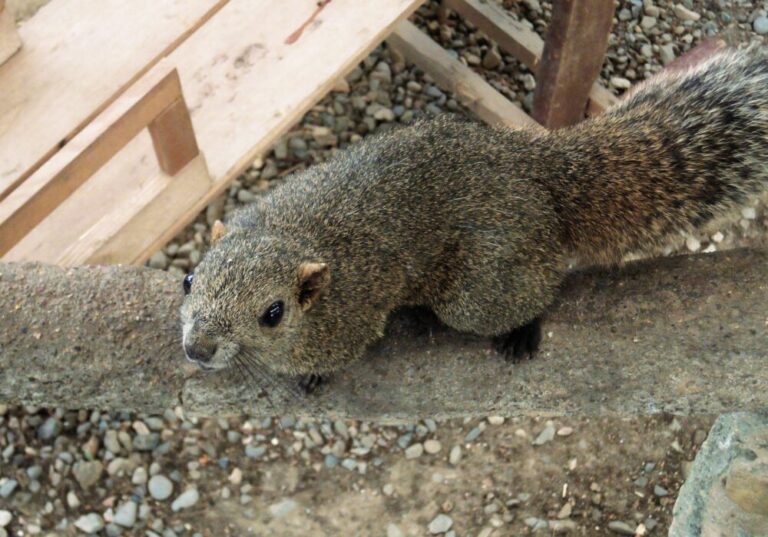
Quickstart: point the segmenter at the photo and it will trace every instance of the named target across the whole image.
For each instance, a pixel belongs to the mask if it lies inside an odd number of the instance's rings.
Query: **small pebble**
[[[633,527],[622,521],[612,521],[608,523],[609,530],[622,535],[626,535],[635,536],[635,531]]]
[[[441,451],[442,447],[441,443],[437,440],[433,439],[428,439],[430,440],[425,441],[423,445],[425,451],[429,454],[435,454]]]
[[[429,532],[434,535],[447,532],[451,528],[453,524],[452,518],[447,515],[440,513],[429,523],[428,528]]]
[[[177,512],[183,509],[189,508],[196,504],[199,499],[199,494],[197,488],[189,488],[176,498],[172,503],[171,508],[173,512]]]
[[[760,16],[754,20],[753,24],[753,28],[756,33],[761,35],[768,34],[768,17],[764,16]]]
[[[421,443],[417,443],[408,447],[405,451],[405,455],[406,459],[412,459],[420,457],[424,451],[424,447]]]
[[[12,519],[12,513],[6,510],[0,510],[0,528],[2,528],[6,527],[10,523]]]
[[[132,501],[127,502],[119,505],[115,512],[112,522],[118,525],[129,528],[133,527],[137,519],[138,507],[136,503]]]
[[[452,465],[458,465],[462,458],[462,450],[460,446],[456,445],[450,450],[449,457],[449,463]]]
[[[78,518],[74,523],[75,527],[86,533],[92,534],[97,532],[104,528],[104,522],[102,517],[97,513],[89,513]]]
[[[150,494],[154,499],[162,501],[170,497],[173,491],[173,483],[166,476],[159,474],[154,476],[149,480],[148,489]]]

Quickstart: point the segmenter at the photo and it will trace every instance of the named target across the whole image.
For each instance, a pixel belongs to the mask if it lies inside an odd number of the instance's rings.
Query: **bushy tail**
[[[660,74],[639,86],[623,103],[599,117],[548,136],[550,145],[565,148],[564,162],[554,165],[548,176],[554,177],[552,188],[567,241],[581,255],[594,261],[611,262],[620,260],[626,253],[661,245],[672,233],[701,227],[747,203],[768,190],[768,57],[765,50],[754,47],[746,50],[728,50],[689,70]]]

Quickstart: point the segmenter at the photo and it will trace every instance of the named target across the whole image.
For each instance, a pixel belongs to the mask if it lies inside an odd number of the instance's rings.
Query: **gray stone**
[[[140,451],[150,451],[154,449],[158,445],[159,441],[159,434],[157,433],[153,432],[148,434],[139,434],[134,437],[133,442],[133,449]]]
[[[643,16],[640,25],[643,30],[649,30],[654,27],[657,23],[657,19],[653,17],[649,16]]]
[[[196,504],[199,499],[199,491],[195,488],[189,488],[176,498],[172,503],[171,508],[173,512],[177,512],[183,509],[186,509]]]
[[[535,446],[539,446],[549,442],[553,440],[556,433],[556,429],[553,423],[550,420],[539,434],[531,443]]]
[[[608,523],[608,528],[613,532],[618,534],[625,535],[634,536],[636,532],[634,528],[628,524],[622,521],[612,521]]]
[[[452,447],[452,448],[449,454],[449,463],[455,466],[461,461],[462,455],[462,451],[460,446],[456,445]]]
[[[444,513],[439,514],[429,523],[428,528],[429,532],[434,535],[447,532],[452,527],[453,523],[453,519]]]
[[[421,443],[417,443],[412,445],[405,449],[405,455],[406,459],[412,459],[420,457],[424,451],[424,447]]]
[[[138,511],[138,507],[136,503],[132,501],[128,501],[118,506],[113,517],[113,522],[118,525],[129,528],[133,527],[136,522]]]
[[[387,527],[386,533],[386,537],[405,537],[405,535],[396,524],[390,523]]]
[[[147,264],[152,268],[160,270],[164,270],[168,267],[169,261],[167,256],[162,250],[154,253],[150,258]]]
[[[664,45],[660,47],[660,58],[663,64],[666,65],[670,63],[674,60],[676,56],[675,55],[674,46],[671,42],[670,44]]]
[[[670,493],[663,487],[655,484],[654,489],[654,494],[659,497],[664,497],[668,495]]]
[[[72,471],[76,479],[82,488],[86,489],[96,484],[99,480],[104,470],[103,465],[100,461],[80,461],[74,465]]]
[[[104,528],[104,522],[102,517],[97,513],[89,513],[78,518],[74,523],[75,527],[86,533],[92,534],[97,532]]]
[[[43,423],[38,429],[37,433],[39,438],[44,441],[52,439],[56,437],[59,433],[61,429],[61,425],[58,419],[52,416],[48,418]]]
[[[701,18],[700,14],[691,10],[687,8],[681,4],[676,4],[674,7],[674,12],[677,17],[681,20],[686,21],[697,21]]]
[[[166,476],[159,474],[151,477],[148,484],[148,491],[153,498],[160,501],[167,499],[173,493],[173,483]]]
[[[279,518],[283,517],[298,507],[298,503],[292,499],[288,498],[274,504],[270,505],[268,509],[270,514],[275,518]]]
[[[254,459],[258,459],[262,457],[266,452],[267,448],[263,446],[255,446],[251,444],[245,445],[245,455],[250,458]]]
[[[760,16],[753,21],[753,28],[756,33],[761,35],[768,34],[768,17],[764,16]]]
[[[470,443],[474,441],[479,437],[483,430],[478,427],[476,427],[474,428],[468,432],[464,439],[465,444],[466,443]]]
[[[747,413],[739,412],[720,416],[712,427],[707,438],[702,445],[693,464],[690,475],[681,488],[673,510],[673,518],[668,537],[687,537],[691,535],[717,535],[721,537],[735,537],[768,535],[768,439],[768,414]]]
[[[482,65],[485,69],[492,70],[496,69],[501,63],[501,57],[495,47],[490,47],[486,53],[483,57],[482,61]]]
[[[10,512],[6,510],[0,510],[0,528],[3,528],[9,525],[13,517],[12,516],[11,512]]]

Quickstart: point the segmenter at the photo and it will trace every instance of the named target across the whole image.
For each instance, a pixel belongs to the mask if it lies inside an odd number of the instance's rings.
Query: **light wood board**
[[[118,245],[97,260],[103,262],[143,262],[160,246],[180,231],[240,173],[262,154],[334,85],[336,79],[350,70],[386,37],[396,23],[417,8],[421,0],[331,0],[293,43],[286,42],[312,15],[317,7],[315,0],[292,0],[292,9],[285,9],[285,2],[277,0],[232,0],[167,57],[178,69],[200,148],[206,159],[213,181],[212,187],[195,202],[168,200],[167,214],[175,217],[172,225],[158,224],[153,232],[123,248]],[[35,260],[71,264],[84,261],[63,256],[64,250],[93,232],[92,228],[109,215],[127,222],[138,212],[138,207],[132,214],[116,209],[125,200],[137,196],[162,173],[157,166],[149,137],[140,135],[6,254],[4,260]],[[84,216],[82,207],[89,207],[90,214]]]
[[[21,41],[17,31],[13,16],[10,11],[5,5],[5,0],[0,0],[0,66],[21,48]]]
[[[162,169],[173,175],[199,153],[183,100],[177,71],[164,61],[160,66],[127,90],[81,131],[62,149],[57,152],[0,203],[0,256],[6,252],[99,169],[143,129],[149,126],[152,134],[152,125],[163,120],[169,111],[182,111],[174,116],[186,116],[186,128],[159,137],[155,145]],[[184,161],[177,160],[174,171],[169,171],[163,159],[170,153],[177,153]]]
[[[0,67],[0,200],[37,168],[123,90],[136,80],[160,58],[174,48],[228,0],[97,0],[53,0],[18,29],[23,45],[16,55]]]
[[[387,40],[388,44],[393,47],[431,76],[438,85],[454,93],[458,100],[484,121],[490,124],[503,125],[513,128],[530,127],[541,127],[520,108],[505,97],[471,69],[452,56],[441,46],[410,22],[401,21]]]

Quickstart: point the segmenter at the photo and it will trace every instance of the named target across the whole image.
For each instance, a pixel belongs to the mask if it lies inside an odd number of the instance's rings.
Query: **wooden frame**
[[[0,256],[7,252],[141,131],[146,127],[150,131],[156,155],[161,168],[168,176],[176,176],[195,159],[200,160],[194,168],[197,182],[209,183],[208,175],[197,145],[188,111],[182,94],[178,71],[169,65],[164,64],[154,71],[155,75],[144,79],[130,88],[57,153],[6,197],[0,204]]]
[[[16,29],[14,18],[9,9],[6,9],[5,0],[0,0],[0,66],[17,52],[21,47],[22,42]]]
[[[546,43],[539,35],[511,17],[504,9],[494,3],[481,0],[442,0],[445,7],[459,14],[474,24],[491,39],[497,43],[501,49],[514,56],[533,72],[537,75]],[[589,91],[588,114],[592,115],[600,113],[618,102],[617,97],[597,82],[593,82]],[[555,3],[555,12],[560,8],[560,3]]]
[[[537,72],[537,85],[534,97],[532,117],[548,128],[560,128],[577,123],[584,118],[591,87],[599,75],[604,59],[613,18],[614,10],[613,0],[561,0],[556,3],[547,33],[540,66]]]

